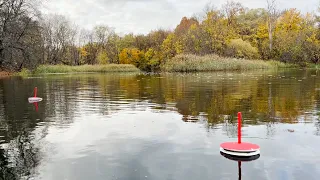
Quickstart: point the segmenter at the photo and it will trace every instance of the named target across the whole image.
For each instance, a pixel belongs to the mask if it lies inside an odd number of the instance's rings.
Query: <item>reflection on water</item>
[[[250,157],[238,157],[226,154],[222,152],[220,152],[221,155],[228,159],[232,161],[236,161],[238,164],[238,180],[241,180],[242,178],[242,169],[241,171],[242,162],[247,162],[254,161],[260,158],[260,154]]]
[[[318,153],[320,134],[320,83],[319,72],[314,70],[284,70],[280,71],[228,72],[180,74],[155,74],[151,75],[109,74],[53,75],[37,78],[13,78],[0,80],[0,178],[8,179],[116,179],[238,179],[236,164],[227,160],[219,155],[219,146],[222,141],[236,141],[237,132],[236,117],[238,111],[243,112],[243,139],[261,145],[261,158],[242,167],[242,179],[315,179],[320,173],[320,158]],[[38,96],[44,100],[37,104],[29,104],[27,98],[32,96],[34,86],[38,86]]]

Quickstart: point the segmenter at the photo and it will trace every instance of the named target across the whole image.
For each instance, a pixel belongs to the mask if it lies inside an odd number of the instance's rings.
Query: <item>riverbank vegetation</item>
[[[40,2],[36,0],[12,0],[6,1],[0,0],[0,69],[19,71],[26,69],[36,72],[65,72],[92,69],[110,64],[115,68],[127,68],[127,66],[116,66],[116,64],[131,64],[144,71],[156,71],[160,70],[173,71],[190,70],[194,71],[201,70],[241,69],[266,68],[272,64],[276,67],[287,67],[287,64],[295,64],[301,66],[307,66],[318,63],[320,59],[320,27],[318,26],[320,19],[314,12],[302,13],[297,9],[276,9],[276,0],[266,1],[266,8],[252,9],[246,8],[240,3],[232,1],[227,2],[220,8],[208,5],[205,9],[205,13],[196,15],[192,17],[184,17],[174,30],[168,30],[162,29],[154,30],[147,34],[139,34],[135,35],[131,33],[121,36],[115,33],[114,29],[106,25],[100,25],[90,30],[80,29],[65,17],[61,15],[45,15],[38,12]],[[55,68],[50,65],[60,65]],[[180,61],[187,58],[187,61]]]
[[[35,75],[42,74],[66,73],[80,73],[84,72],[91,73],[99,73],[120,72],[141,72],[138,68],[133,65],[129,64],[108,64],[106,65],[82,65],[78,66],[58,65],[40,65],[33,70],[33,71],[26,69],[21,69],[23,70],[16,74],[18,75],[22,75],[23,76],[35,74]]]
[[[250,60],[239,59],[235,58],[226,58],[220,57],[216,55],[211,55],[199,56],[189,54],[191,55],[178,55],[171,59],[166,62],[161,68],[163,71],[170,72],[192,72],[209,71],[242,70],[264,69],[281,68],[286,68],[297,67],[297,65],[285,63],[277,61]]]

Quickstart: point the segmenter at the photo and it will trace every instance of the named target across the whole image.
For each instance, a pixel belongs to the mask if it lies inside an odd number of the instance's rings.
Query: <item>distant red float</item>
[[[29,97],[28,99],[29,103],[33,103],[42,101],[43,99],[39,97],[37,97],[37,87],[35,87],[34,90],[34,97]]]
[[[243,157],[248,157],[255,156],[260,154],[260,148],[258,145],[250,143],[245,142],[241,142],[241,121],[242,117],[241,112],[238,112],[238,142],[226,142],[221,144],[220,147],[220,151],[223,153],[234,156]]]

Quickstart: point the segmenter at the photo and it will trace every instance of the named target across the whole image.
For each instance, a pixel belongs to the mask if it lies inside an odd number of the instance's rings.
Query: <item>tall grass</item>
[[[207,71],[213,71],[236,70],[243,70],[260,69],[283,68],[292,67],[294,66],[275,61],[251,60],[247,60],[231,58],[222,57],[215,55],[211,55],[199,56],[187,54],[185,55],[178,55],[171,59],[166,61],[161,67],[162,71],[173,72],[184,72]]]
[[[18,74],[23,76],[31,74],[44,74],[65,73],[83,73],[88,72],[92,73],[95,72],[99,73],[116,72],[139,72],[140,70],[133,65],[125,64],[109,64],[107,65],[84,65],[78,66],[58,65],[41,65],[36,68],[33,72],[31,72],[25,69],[24,69]]]

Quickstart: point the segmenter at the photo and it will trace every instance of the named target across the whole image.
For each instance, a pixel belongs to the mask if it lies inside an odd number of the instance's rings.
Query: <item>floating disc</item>
[[[221,155],[230,160],[237,161],[237,162],[241,161],[242,162],[247,162],[256,160],[260,158],[260,154],[247,157],[243,156],[237,156],[231,155],[221,152],[220,153]]]
[[[39,102],[43,100],[42,98],[38,97],[29,97],[28,99],[29,103]]]
[[[258,150],[261,148],[258,145],[244,142],[239,143],[237,142],[225,142],[227,143],[223,143],[219,146],[222,148],[229,151],[242,152],[253,152]]]
[[[220,146],[220,151],[226,154],[237,156],[245,156],[247,157],[256,155],[260,154],[260,148],[258,145],[244,142],[240,143],[236,142],[225,142],[227,143],[222,143]]]

